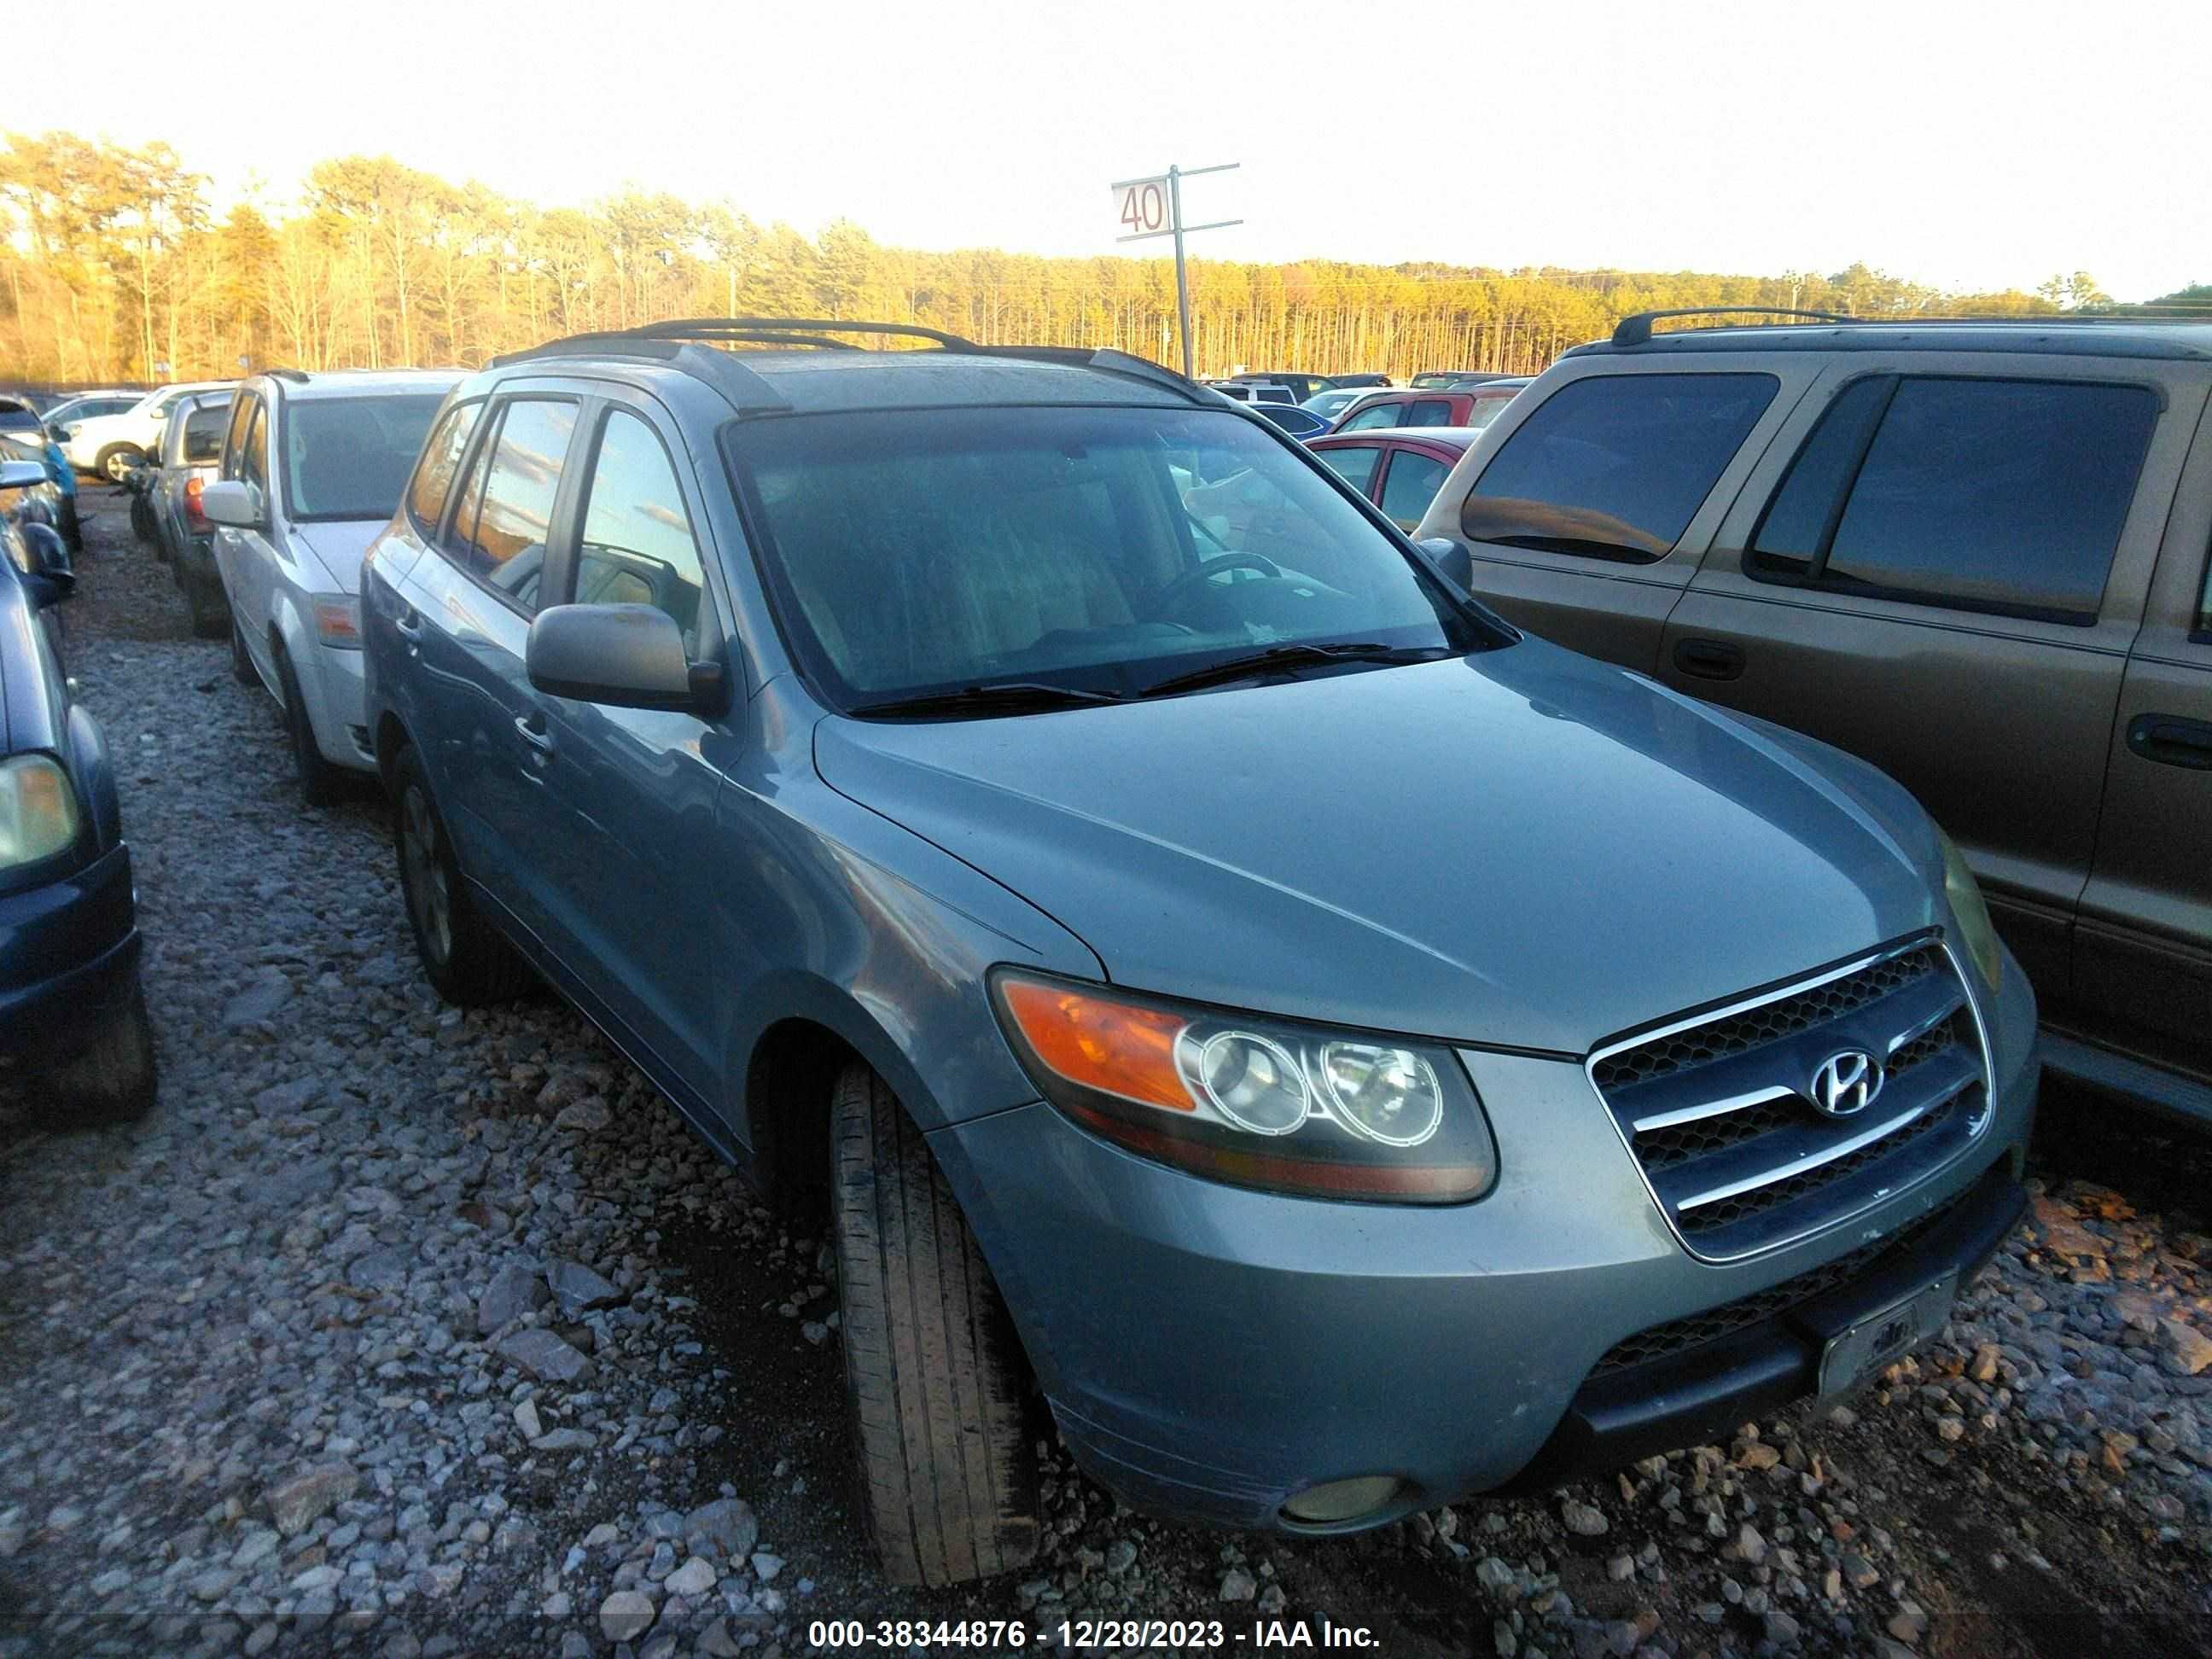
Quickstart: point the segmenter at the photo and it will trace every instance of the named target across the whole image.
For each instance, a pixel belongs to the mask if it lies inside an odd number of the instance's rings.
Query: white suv
[[[246,380],[234,397],[216,482],[204,487],[201,510],[215,526],[214,556],[231,611],[234,671],[242,683],[264,684],[283,707],[307,804],[324,805],[340,787],[340,769],[370,772],[375,763],[364,720],[357,600],[362,551],[394,516],[432,418],[459,374],[436,371],[307,373],[276,369]]]
[[[91,416],[66,428],[68,434],[62,445],[65,457],[76,471],[118,482],[126,472],[159,453],[163,426],[173,407],[183,399],[234,386],[234,380],[165,386],[145,394],[122,412]]]

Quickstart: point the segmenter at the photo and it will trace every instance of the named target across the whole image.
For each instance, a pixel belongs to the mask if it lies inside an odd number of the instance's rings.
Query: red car
[[[1379,392],[1350,404],[1332,429],[1333,434],[1395,428],[1462,427],[1480,431],[1528,381],[1528,377],[1510,377],[1458,389],[1399,389]]]
[[[1392,430],[1346,434],[1340,432],[1310,441],[1307,447],[1344,480],[1377,505],[1387,516],[1409,534],[1420,520],[1437,491],[1458,459],[1480,435],[1478,430],[1444,426],[1413,431]]]

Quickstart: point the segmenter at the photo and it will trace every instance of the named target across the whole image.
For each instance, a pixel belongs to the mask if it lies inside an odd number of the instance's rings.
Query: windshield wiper
[[[847,711],[855,716],[890,716],[911,714],[1015,714],[1127,701],[1122,694],[1032,682],[1001,682],[858,705]]]
[[[1295,668],[1346,662],[1388,664],[1424,662],[1458,654],[1449,647],[1392,647],[1373,642],[1289,643],[1224,659],[1160,680],[1145,688],[1137,695],[1146,698],[1176,693]]]

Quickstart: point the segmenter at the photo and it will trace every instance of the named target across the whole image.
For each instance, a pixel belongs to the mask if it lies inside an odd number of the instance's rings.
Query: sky
[[[814,230],[845,216],[890,245],[1083,255],[1161,251],[1164,244],[1118,249],[1111,182],[1181,166],[1243,165],[1187,186],[1186,219],[1244,221],[1190,240],[1195,257],[1735,272],[1836,271],[1854,260],[1959,293],[2021,287],[2081,269],[2124,301],[2212,280],[2212,4],[1828,4],[1816,24],[1784,0],[1641,6],[1226,0],[797,4],[386,0],[341,9],[228,0],[163,50],[157,13],[119,51],[114,9],[68,5],[41,17],[37,58],[11,70],[0,129],[168,141],[226,203],[250,191],[281,207],[317,158],[374,153],[546,204],[579,205],[634,184]]]

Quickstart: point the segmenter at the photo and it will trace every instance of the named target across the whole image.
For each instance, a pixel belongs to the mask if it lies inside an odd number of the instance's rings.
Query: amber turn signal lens
[[[1195,1105],[1180,1078],[1176,1060],[1176,1041],[1189,1023],[1176,1014],[1088,994],[1062,985],[1037,982],[1008,975],[999,982],[1002,1001],[1038,1060],[1071,1083],[1109,1095],[1180,1112],[1194,1112]]]

